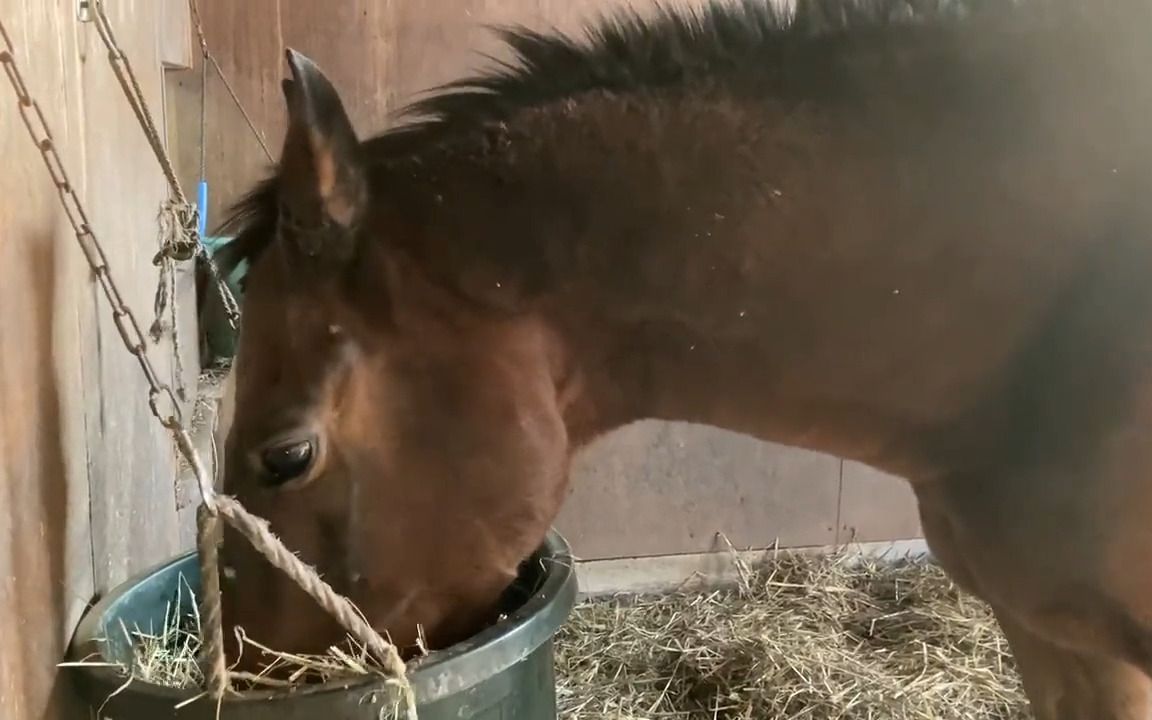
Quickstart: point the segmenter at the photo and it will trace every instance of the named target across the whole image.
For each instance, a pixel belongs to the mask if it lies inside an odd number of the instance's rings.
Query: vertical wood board
[[[94,594],[125,578],[128,574],[175,552],[172,500],[172,448],[153,426],[136,364],[122,346],[39,155],[19,118],[15,98],[6,77],[0,79],[0,153],[7,171],[0,176],[0,194],[20,201],[0,203],[0,429],[0,536],[6,540],[0,559],[0,622],[7,629],[0,640],[0,718],[41,719],[88,717],[76,705],[57,667],[76,622]],[[17,59],[30,91],[40,103],[67,170],[103,243],[126,299],[147,330],[155,287],[156,212],[167,192],[155,163],[111,73],[93,25],[78,23],[74,1],[0,0],[0,17],[15,43]],[[161,105],[158,5],[141,1],[109,4],[120,41],[135,65],[154,111]],[[166,341],[149,349],[162,377],[170,374],[170,351]]]

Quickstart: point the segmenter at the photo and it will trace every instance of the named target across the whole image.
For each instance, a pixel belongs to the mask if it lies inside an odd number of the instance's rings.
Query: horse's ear
[[[282,217],[286,221],[281,229],[282,234],[289,236],[309,255],[334,253],[342,257],[351,251],[353,231],[365,204],[366,182],[358,156],[359,141],[336,90],[318,67],[306,57],[288,48],[286,55],[292,78],[281,83],[287,108],[288,120],[279,173],[280,198]]]

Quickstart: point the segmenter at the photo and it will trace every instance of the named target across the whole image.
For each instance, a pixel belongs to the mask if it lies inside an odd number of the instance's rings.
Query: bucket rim
[[[530,598],[497,623],[487,627],[468,639],[408,663],[408,677],[418,704],[422,705],[463,692],[477,684],[498,675],[529,656],[550,640],[566,621],[576,604],[578,586],[571,549],[565,538],[553,527],[535,553],[526,560],[544,564],[543,581]],[[159,575],[175,573],[177,569],[189,564],[197,571],[196,551],[192,550],[143,571],[116,586],[97,601],[82,616],[70,644],[67,661],[99,663],[103,658],[105,618],[136,588]],[[224,706],[276,702],[324,695],[362,692],[367,695],[395,692],[385,676],[365,675],[287,689],[252,690],[225,697]],[[189,702],[204,693],[200,688],[173,688],[133,678],[120,692],[151,696],[160,700],[171,700],[174,705]],[[69,666],[98,687],[110,691],[122,688],[128,679],[122,667],[93,664]]]

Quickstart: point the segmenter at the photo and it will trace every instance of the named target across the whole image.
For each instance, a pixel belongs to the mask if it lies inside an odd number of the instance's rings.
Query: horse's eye
[[[267,448],[262,452],[261,459],[265,471],[271,480],[278,485],[287,483],[303,475],[310,467],[314,454],[313,441],[305,440],[288,443]]]

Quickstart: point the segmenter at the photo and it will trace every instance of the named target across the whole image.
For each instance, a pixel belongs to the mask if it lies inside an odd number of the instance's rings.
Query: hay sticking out
[[[386,672],[364,647],[351,638],[346,638],[345,647],[330,646],[325,654],[296,654],[277,651],[251,639],[240,628],[236,631],[244,652],[259,652],[263,669],[258,673],[230,672],[233,682],[238,689],[257,689],[292,688],[305,684],[326,683],[337,680],[357,678],[371,674],[387,676]]]
[[[131,642],[132,660],[128,665],[101,661],[82,661],[66,664],[75,667],[116,667],[130,681],[137,680],[174,689],[199,690],[203,689],[204,677],[200,663],[201,625],[194,594],[181,575],[175,599],[166,606],[164,622],[159,630],[122,627],[123,635]],[[252,673],[229,670],[233,688],[240,691],[263,689],[286,689],[308,684],[358,678],[371,674],[388,675],[383,668],[362,645],[349,637],[342,646],[330,646],[326,654],[295,654],[276,651],[252,639],[240,628],[236,628],[236,634],[244,653],[257,652],[261,662],[261,672]]]
[[[896,564],[849,558],[778,553],[757,571],[743,566],[738,586],[729,590],[593,601],[580,606],[556,640],[561,716],[566,720],[645,720],[659,718],[857,720],[1025,718],[1025,700],[1007,645],[986,605],[958,591],[935,565],[907,561]]]
[[[200,619],[192,591],[182,574],[177,584],[176,598],[166,605],[165,619],[160,629],[145,631],[138,628],[131,630],[121,625],[124,635],[132,640],[133,657],[132,668],[125,668],[125,674],[132,678],[163,686],[177,688],[199,688],[203,683],[203,675],[198,660],[200,649]]]
[[[199,688],[203,682],[203,675],[197,659],[200,643],[198,634],[171,625],[167,624],[159,634],[123,630],[134,642],[133,666],[130,673],[134,678],[153,684],[175,688]]]

